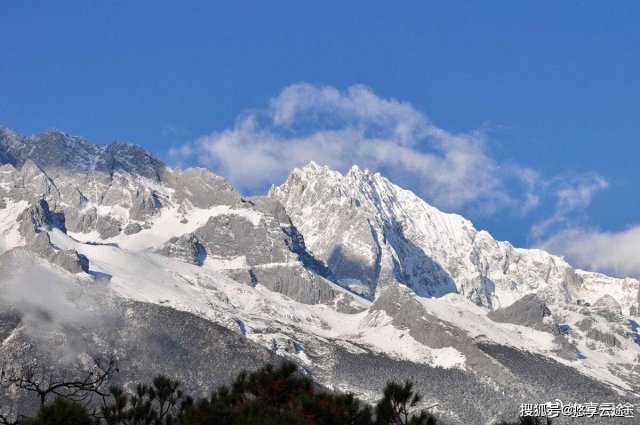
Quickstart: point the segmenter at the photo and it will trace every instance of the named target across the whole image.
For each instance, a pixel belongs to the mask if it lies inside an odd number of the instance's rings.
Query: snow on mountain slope
[[[540,349],[548,355],[557,349],[558,335],[540,332],[531,340],[536,331],[527,328],[507,331],[484,316],[470,315],[469,305],[462,311],[444,301],[465,298],[482,307],[475,311],[505,308],[528,294],[538,294],[553,311],[556,326],[563,322],[571,330],[562,336],[566,351],[577,353],[559,361],[580,362],[579,368],[625,388],[624,377],[638,362],[637,328],[632,325],[637,312],[640,283],[634,279],[616,279],[571,268],[563,259],[542,251],[515,248],[507,242],[495,241],[486,231],[477,231],[469,221],[458,215],[444,213],[432,207],[412,193],[395,186],[379,174],[372,174],[355,166],[345,175],[313,163],[299,169],[295,169],[283,185],[271,188],[269,195],[283,203],[295,226],[305,235],[306,244],[316,257],[325,261],[339,283],[357,292],[363,292],[370,298],[379,297],[386,287],[399,284],[409,287],[438,318],[454,324],[473,336],[492,335],[491,340],[535,352]],[[587,306],[608,295],[622,313],[617,320],[607,321],[594,309]],[[596,329],[586,323],[597,322]],[[524,334],[529,341],[520,341]],[[636,373],[633,382],[639,382]]]
[[[636,320],[639,284],[633,279],[620,280],[572,269],[565,261],[538,250],[524,250],[494,240],[463,217],[438,211],[412,193],[355,166],[346,176],[315,164],[294,170],[284,185],[272,188],[267,197],[242,198],[220,177],[202,169],[172,170],[132,144],[94,145],[55,130],[27,138],[4,128],[0,133],[0,273],[12,255],[30,255],[33,262],[47,263],[60,275],[98,285],[116,298],[139,306],[126,311],[165,308],[199,318],[276,355],[294,359],[319,382],[331,388],[352,391],[372,402],[378,389],[371,386],[379,378],[428,376],[474,389],[474,403],[492,399],[494,414],[502,413],[505,394],[554,395],[623,395],[635,398],[640,392],[640,339]],[[430,400],[456,412],[457,389],[431,393]],[[357,376],[364,370],[375,370],[367,382]],[[467,413],[475,418],[490,414],[477,409]],[[551,378],[545,372],[548,367],[555,371]],[[67,150],[78,150],[77,159]]]
[[[206,264],[202,268],[152,253],[128,250],[109,245],[93,245],[79,242],[55,228],[51,233],[51,242],[60,249],[74,249],[88,257],[92,265],[90,272],[104,282],[121,297],[138,301],[160,304],[195,314],[233,328],[242,322],[242,332],[249,338],[268,347],[272,347],[274,338],[285,340],[295,332],[291,327],[298,327],[307,333],[336,341],[342,340],[361,344],[397,358],[445,367],[463,367],[464,357],[453,349],[430,349],[389,324],[389,319],[372,323],[366,319],[366,312],[351,314],[337,312],[329,306],[319,305],[309,306],[281,296],[259,285],[252,287],[237,282]],[[270,326],[283,329],[266,337],[259,330]],[[364,310],[371,303],[357,298],[353,300]]]
[[[95,245],[78,242],[57,229],[51,231],[51,243],[62,249],[74,249],[88,257],[95,275],[107,280],[110,288],[124,298],[163,305],[192,313],[234,329],[242,322],[240,330],[246,337],[268,348],[273,347],[275,341],[294,340],[301,330],[307,335],[324,338],[336,344],[357,344],[395,358],[447,368],[452,367],[465,369],[465,355],[453,347],[433,348],[414,339],[406,329],[395,327],[387,313],[373,314],[368,310],[370,303],[357,297],[352,300],[364,311],[349,314],[336,311],[328,305],[305,305],[277,294],[260,285],[253,287],[234,281],[215,267],[205,263],[203,268],[149,252],[125,249],[109,245]],[[461,295],[450,294],[440,298],[417,298],[425,307],[425,312],[464,331],[468,337],[542,354],[624,390],[632,390],[629,385],[608,370],[609,364],[621,360],[632,363],[640,352],[630,344],[625,345],[624,355],[608,355],[586,346],[581,347],[582,359],[566,360],[556,355],[557,345],[553,334],[507,323],[495,323],[487,317],[487,310],[476,305]],[[267,335],[262,330],[266,328],[273,328]],[[311,366],[310,361],[305,358],[304,363]],[[294,353],[300,357],[301,350]]]
[[[172,237],[184,235],[195,231],[206,223],[209,218],[222,215],[236,215],[247,219],[256,227],[263,216],[260,212],[232,207],[227,205],[218,205],[207,209],[194,208],[187,214],[177,206],[169,206],[161,209],[159,213],[151,217],[146,226],[136,233],[132,234],[119,233],[118,235],[106,238],[100,238],[100,234],[95,230],[87,233],[69,232],[74,238],[84,241],[100,241],[106,243],[115,243],[124,248],[144,250],[156,248]]]
[[[348,287],[357,282],[363,284],[372,298],[385,285],[397,283],[408,286],[419,295],[436,296],[454,292],[461,293],[476,303],[491,308],[505,307],[529,293],[542,293],[550,303],[571,303],[583,296],[591,299],[611,292],[626,312],[636,304],[640,281],[605,279],[601,275],[574,270],[563,259],[539,250],[517,249],[507,242],[496,241],[485,231],[477,231],[470,222],[459,215],[444,213],[429,205],[410,191],[399,188],[377,173],[372,174],[355,166],[344,176],[326,167],[312,163],[300,169],[294,169],[286,182],[280,186],[271,188],[269,195],[282,203],[315,255],[326,262],[336,277]]]
[[[12,248],[22,244],[22,238],[18,229],[18,223],[16,219],[19,214],[27,208],[29,202],[22,200],[17,202],[10,200],[1,200],[4,208],[0,209],[0,254]]]

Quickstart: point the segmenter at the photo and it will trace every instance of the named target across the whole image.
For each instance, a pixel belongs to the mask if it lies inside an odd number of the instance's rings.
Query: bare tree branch
[[[83,372],[79,376],[69,379],[56,376],[53,371],[43,366],[39,368],[37,364],[23,365],[16,369],[1,368],[0,377],[0,386],[5,389],[13,387],[29,392],[36,393],[39,399],[40,407],[44,406],[49,396],[54,395],[80,402],[90,402],[94,396],[105,398],[109,395],[108,384],[111,378],[118,371],[116,358],[112,356],[106,360],[98,358],[93,358],[94,366],[91,370]],[[0,425],[4,424],[0,417]]]

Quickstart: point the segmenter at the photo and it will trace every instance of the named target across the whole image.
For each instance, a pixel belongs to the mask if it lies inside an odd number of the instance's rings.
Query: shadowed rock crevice
[[[336,283],[336,279],[331,270],[326,264],[311,254],[306,248],[303,237],[292,223],[288,227],[284,227],[283,232],[291,239],[285,239],[285,243],[293,253],[294,253],[298,256],[298,260],[310,271],[324,278]]]
[[[356,293],[372,299],[374,293],[395,281],[412,289],[419,296],[442,296],[446,294],[458,292],[455,282],[442,266],[425,254],[423,250],[404,237],[400,225],[386,225],[383,229],[383,238],[381,242],[374,228],[370,226],[376,254],[373,262],[365,262],[358,256],[353,256],[351,251],[338,244],[331,254],[327,262],[329,268],[339,283]],[[387,249],[394,253],[391,259],[392,280],[381,275],[383,243]],[[363,285],[369,290],[365,293],[360,292]]]
[[[307,304],[327,303],[333,300],[336,294],[330,283],[332,275],[327,267],[306,250],[303,237],[292,224],[287,214],[278,202],[264,197],[257,197],[244,202],[238,208],[238,212],[211,216],[205,224],[192,233],[212,261],[245,262],[246,266],[239,268],[227,268],[226,273],[236,280],[252,286],[262,285],[273,291],[287,296],[299,302]],[[180,242],[180,238],[168,242],[161,252],[172,256],[170,246],[174,246],[174,252],[179,252],[175,245]]]
[[[53,228],[57,228],[66,233],[65,221],[65,217],[63,213],[50,211],[48,201],[41,199],[26,208],[17,218],[19,225],[19,233],[29,242],[38,234],[43,231],[47,231]]]
[[[385,239],[396,255],[394,259],[394,272],[397,280],[413,290],[418,296],[442,296],[449,293],[458,293],[457,287],[453,279],[443,267],[405,236],[402,227],[399,223],[384,225]]]

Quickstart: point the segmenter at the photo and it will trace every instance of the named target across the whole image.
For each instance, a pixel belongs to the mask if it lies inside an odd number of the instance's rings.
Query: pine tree
[[[40,410],[35,418],[27,419],[19,423],[22,425],[92,425],[96,423],[89,415],[85,407],[78,402],[60,397],[57,397],[52,404],[44,406]]]
[[[435,425],[436,421],[434,417],[423,410],[416,416],[412,412],[422,399],[421,395],[413,390],[413,384],[407,380],[404,384],[400,384],[393,382],[388,383],[383,392],[383,397],[376,406],[376,423],[383,425]]]

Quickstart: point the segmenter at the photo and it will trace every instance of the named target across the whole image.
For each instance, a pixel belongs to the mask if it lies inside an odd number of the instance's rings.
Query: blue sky
[[[563,254],[580,266],[621,275],[640,275],[640,221],[638,205],[640,174],[640,53],[640,5],[636,2],[326,2],[314,5],[309,2],[180,2],[40,2],[8,1],[0,2],[0,124],[28,134],[54,127],[100,142],[123,140],[137,142],[171,163],[205,165],[231,179],[244,192],[259,192],[283,179],[284,167],[313,158],[344,169],[349,161],[380,170],[443,209],[464,214],[497,237],[521,246],[539,245]],[[267,164],[252,176],[237,171],[249,151],[264,154]],[[384,157],[395,149],[405,152],[402,161]],[[412,132],[406,137],[397,132],[408,124]]]

